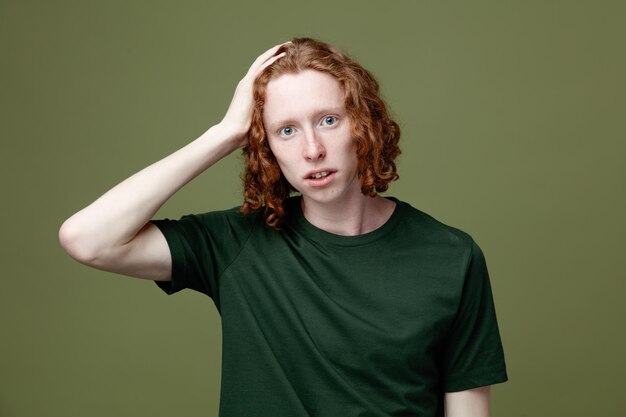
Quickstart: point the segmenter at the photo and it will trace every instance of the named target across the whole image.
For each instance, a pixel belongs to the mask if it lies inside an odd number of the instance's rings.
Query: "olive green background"
[[[622,416],[626,407],[624,383],[626,349],[623,257],[626,227],[625,170],[626,61],[624,51],[626,6],[621,1],[473,1],[304,2],[288,1],[0,1],[0,111],[2,206],[0,317],[0,417],[217,416],[219,398],[221,339],[219,316],[211,300],[190,290],[168,297],[151,282],[91,269],[72,260],[58,244],[57,231],[64,220],[123,179],[190,142],[223,117],[236,85],[256,57],[271,46],[297,36],[311,36],[336,45],[373,72],[402,131],[399,180],[389,193],[472,235],[484,250],[489,266],[510,380],[492,387],[493,416],[530,417]],[[233,154],[187,185],[164,205],[156,217],[177,218],[184,214],[232,207],[241,203],[240,157]]]

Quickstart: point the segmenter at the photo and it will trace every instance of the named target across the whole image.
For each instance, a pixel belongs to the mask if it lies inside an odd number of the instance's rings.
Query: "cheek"
[[[273,154],[275,155],[276,154],[275,149],[275,144],[273,140],[269,138],[270,137],[266,135],[266,141],[269,148],[272,153]]]
[[[351,157],[355,157],[353,158],[357,159],[357,151],[358,147],[356,141],[351,138],[346,140],[342,148],[343,153]]]
[[[288,161],[289,161],[288,155],[285,154],[286,149],[279,146],[273,146],[272,147],[270,143],[270,149],[278,166],[278,167],[283,175],[288,176],[289,169],[289,165]]]
[[[268,140],[268,145],[271,152],[274,157],[274,159],[279,163],[277,164],[282,165],[281,158],[281,149],[276,144],[273,140]]]

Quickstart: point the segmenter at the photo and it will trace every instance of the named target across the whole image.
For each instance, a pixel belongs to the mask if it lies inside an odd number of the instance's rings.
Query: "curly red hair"
[[[351,122],[352,136],[357,144],[358,172],[362,193],[373,197],[379,192],[386,191],[390,182],[398,179],[395,160],[400,153],[398,143],[400,136],[400,129],[397,123],[391,118],[384,102],[381,98],[379,85],[369,71],[334,47],[326,43],[310,38],[294,38],[291,43],[281,46],[275,54],[284,52],[287,54],[265,69],[255,80],[253,89],[254,103],[251,118],[251,126],[248,132],[248,143],[243,149],[246,168],[243,176],[244,186],[244,202],[240,210],[243,215],[265,206],[265,224],[276,229],[285,216],[284,202],[292,191],[296,191],[282,174],[275,158],[269,147],[263,122],[263,112],[266,88],[269,81],[284,74],[292,74],[311,69],[330,74],[341,83],[344,93],[344,105]]]

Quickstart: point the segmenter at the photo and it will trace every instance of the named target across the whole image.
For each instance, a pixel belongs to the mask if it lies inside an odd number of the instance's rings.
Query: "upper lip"
[[[328,168],[324,168],[326,169],[319,169],[308,172],[304,177],[305,179],[309,179],[312,176],[318,173],[325,172],[331,173],[336,172],[336,170]]]

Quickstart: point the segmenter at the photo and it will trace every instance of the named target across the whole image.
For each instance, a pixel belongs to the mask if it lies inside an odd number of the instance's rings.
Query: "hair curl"
[[[265,224],[276,229],[285,216],[284,202],[292,191],[296,191],[283,175],[267,141],[263,121],[263,116],[266,88],[269,81],[284,74],[295,74],[308,68],[330,74],[341,83],[344,93],[344,105],[351,122],[351,133],[357,145],[358,171],[362,193],[373,197],[379,192],[386,191],[390,182],[398,179],[395,160],[400,153],[398,143],[400,136],[400,129],[397,123],[391,118],[384,102],[381,98],[379,85],[370,72],[336,48],[326,43],[310,38],[293,38],[291,43],[281,46],[276,53],[286,52],[286,55],[265,69],[255,80],[253,88],[254,105],[251,117],[251,126],[248,132],[248,143],[243,149],[246,167],[243,175],[244,189],[244,202],[240,210],[243,215],[265,206]]]

